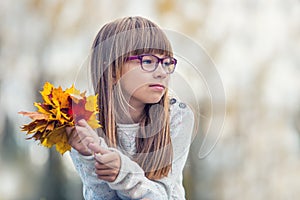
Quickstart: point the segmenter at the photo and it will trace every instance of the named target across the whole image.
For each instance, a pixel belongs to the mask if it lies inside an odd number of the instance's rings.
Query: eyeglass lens
[[[160,61],[162,62],[162,66],[164,70],[168,73],[172,73],[174,71],[175,67],[175,60],[173,58],[169,57],[162,59],[164,60],[160,60],[156,57],[151,55],[143,55],[141,61],[142,66],[144,70],[150,71],[154,71],[157,67]]]

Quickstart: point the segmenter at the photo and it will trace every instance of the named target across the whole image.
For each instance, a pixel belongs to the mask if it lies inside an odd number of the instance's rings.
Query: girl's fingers
[[[106,181],[111,182],[115,181],[116,177],[117,176],[111,175],[113,176],[105,176],[107,175],[102,176],[98,175],[100,176],[96,176],[100,179]]]
[[[76,125],[75,127],[76,131],[81,139],[85,138],[86,137],[91,137],[95,139],[95,140],[99,140],[97,133],[90,127],[88,125],[87,127],[81,126]]]
[[[102,170],[109,169],[109,167],[103,164],[101,164],[97,162],[95,164],[95,169],[98,170]]]
[[[115,180],[117,177],[119,173],[119,170],[115,169],[103,169],[101,170],[95,170],[95,174],[96,173],[98,178],[103,180],[110,181],[110,182]]]
[[[85,138],[81,138],[81,141],[83,144],[84,145],[88,148],[90,147],[88,146],[92,143],[95,143],[96,142],[94,138],[90,137],[83,137]]]
[[[103,170],[108,169],[116,171],[114,172],[119,172],[121,165],[121,163],[120,158],[118,154],[114,152],[113,152],[109,154],[99,155],[95,155],[96,162],[95,163],[95,169],[99,170]]]
[[[101,147],[99,143],[89,143],[88,146],[88,148],[92,150],[94,152],[100,153],[101,151]]]
[[[114,181],[117,177],[119,173],[121,165],[121,162],[119,154],[116,152],[108,150],[104,148],[100,147],[101,150],[100,153],[95,153],[94,156],[96,161],[95,164],[95,174],[96,172],[98,178],[106,181],[110,182]]]
[[[117,153],[113,152],[110,152],[108,153],[100,155],[102,154],[95,154],[95,159],[99,162],[105,164],[106,164],[118,159],[119,155]]]
[[[85,138],[84,142],[83,143],[81,138],[80,138],[78,133],[75,127],[66,127],[66,131],[68,139],[68,143],[81,154],[84,155],[92,155],[92,153],[87,147],[86,143],[93,141],[95,141],[91,139]]]
[[[111,175],[97,175],[98,178],[104,180],[104,181],[113,182],[117,177],[117,175],[113,175],[115,174]]]
[[[90,126],[87,122],[86,120],[82,119],[78,121],[76,126],[80,127],[85,128],[91,133],[95,133],[95,132]]]
[[[82,126],[86,126],[84,127],[88,126],[88,123],[85,121],[87,120],[81,119],[77,122],[77,125]]]
[[[76,132],[80,135],[81,139],[82,137],[86,137],[90,135],[89,131],[84,127],[79,126],[75,126]]]
[[[97,153],[95,156],[100,156],[99,158],[100,160],[101,158],[100,159],[101,156],[102,155],[106,154],[115,153],[112,151],[107,149],[102,147],[102,146],[99,145],[98,147],[98,151],[94,151]]]
[[[108,169],[105,169],[101,170],[97,170],[95,171],[97,175],[102,176],[108,176],[117,175],[117,171],[116,170]]]
[[[74,128],[70,129],[68,129],[67,133],[68,143],[72,145],[74,143],[78,140],[79,140],[78,136]]]
[[[71,134],[72,134],[72,132],[74,129],[74,127],[66,127],[66,132],[68,136]]]
[[[108,169],[118,169],[119,167],[117,160],[115,160],[113,161],[108,163],[102,164],[104,163],[96,162],[95,165],[95,169],[99,170]]]
[[[66,131],[68,139],[69,139],[73,136],[75,131],[75,127],[66,127]]]

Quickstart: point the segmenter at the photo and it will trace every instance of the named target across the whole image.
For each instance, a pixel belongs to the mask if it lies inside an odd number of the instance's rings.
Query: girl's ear
[[[113,80],[112,78],[113,85],[116,85],[117,83],[116,75],[115,77],[114,75],[112,76]]]
[[[114,86],[117,82],[116,74],[116,70],[113,69],[112,72],[112,78],[113,84]]]
[[[112,78],[112,82],[114,86],[117,82],[116,76],[116,72],[114,68],[110,68],[109,72],[111,69]],[[104,61],[103,63],[106,69],[106,67],[110,67],[106,65],[109,63],[105,61]]]

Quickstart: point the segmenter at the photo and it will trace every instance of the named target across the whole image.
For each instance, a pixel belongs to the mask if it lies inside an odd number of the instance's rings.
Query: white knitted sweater
[[[105,200],[128,199],[139,199],[146,198],[154,200],[165,200],[169,199],[174,200],[176,199],[181,200],[185,200],[185,193],[182,182],[183,178],[183,169],[186,162],[190,146],[194,123],[194,115],[190,108],[183,103],[178,102],[174,99],[171,99],[170,114],[170,130],[173,149],[173,159],[172,168],[168,176],[161,179],[153,181],[145,177],[143,169],[135,162],[130,159],[130,155],[132,155],[136,152],[135,141],[135,136],[138,130],[138,124],[118,124],[117,129],[118,137],[122,151],[127,150],[128,156],[124,155],[121,151],[113,148],[108,149],[116,151],[120,154],[121,162],[121,166],[119,174],[114,182],[108,182],[98,179],[94,171],[94,167],[95,161],[93,156],[81,156],[76,150],[72,149],[70,153],[72,160],[79,175],[83,183],[83,195],[86,200]],[[100,138],[102,146],[107,148],[107,146],[102,138]]]

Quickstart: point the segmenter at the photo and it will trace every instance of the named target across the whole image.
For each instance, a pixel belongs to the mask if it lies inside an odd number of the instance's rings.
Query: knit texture
[[[169,199],[174,200],[185,200],[185,191],[182,183],[183,177],[183,169],[187,159],[191,142],[194,123],[194,115],[190,108],[186,104],[172,100],[170,107],[170,127],[171,139],[173,147],[173,159],[172,168],[168,176],[161,179],[153,181],[145,177],[143,169],[135,162],[129,158],[136,153],[135,139],[139,126],[138,124],[117,124],[117,132],[119,140],[120,149],[108,148],[102,137],[100,138],[101,146],[117,152],[119,153],[121,160],[121,166],[119,174],[114,182],[108,182],[98,179],[94,171],[95,160],[93,156],[82,156],[74,149],[71,150],[70,154],[75,167],[83,183],[83,195],[86,200],[100,200],[137,199],[146,198],[158,200],[165,200]],[[126,151],[126,156],[123,152]]]

